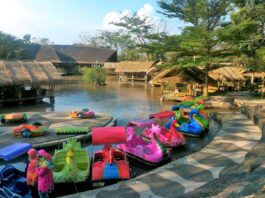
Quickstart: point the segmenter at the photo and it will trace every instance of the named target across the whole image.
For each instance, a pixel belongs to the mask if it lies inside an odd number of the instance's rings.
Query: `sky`
[[[93,35],[98,30],[115,30],[114,26],[109,24],[110,21],[118,22],[122,16],[129,15],[135,12],[140,16],[145,16],[157,22],[159,27],[159,20],[163,18],[166,22],[167,31],[171,34],[180,33],[180,28],[183,27],[183,23],[176,19],[169,19],[156,12],[160,9],[155,0],[0,0],[0,31],[14,35],[21,39],[23,35],[30,34],[33,39],[33,37],[40,38],[49,38],[52,43],[59,44],[72,44],[80,42],[79,36],[86,33]]]

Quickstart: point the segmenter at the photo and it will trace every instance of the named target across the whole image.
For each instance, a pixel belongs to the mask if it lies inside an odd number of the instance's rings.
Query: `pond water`
[[[145,84],[139,83],[132,84],[128,83],[108,82],[107,86],[96,87],[92,87],[81,84],[72,84],[58,85],[56,88],[56,92],[55,103],[53,107],[44,104],[40,104],[23,106],[11,107],[0,109],[0,112],[5,113],[12,112],[35,111],[70,111],[76,109],[88,108],[96,112],[104,112],[109,114],[116,118],[121,125],[125,124],[125,122],[130,120],[148,117],[150,113],[158,112],[165,109],[170,109],[171,105],[168,103],[162,103],[158,100],[161,92],[159,87],[151,88],[146,86]],[[46,102],[50,102],[48,98]]]
[[[119,125],[125,125],[127,121],[144,118],[148,118],[149,114],[158,112],[164,110],[170,110],[174,102],[168,102],[162,103],[160,100],[161,89],[157,87],[151,88],[141,83],[133,83],[135,84],[128,83],[108,82],[106,86],[98,87],[90,87],[83,84],[72,84],[58,85],[56,88],[56,94],[54,107],[43,103],[41,104],[13,107],[9,107],[0,109],[0,113],[20,112],[33,111],[37,112],[62,111],[68,112],[72,110],[86,108],[90,109],[96,112],[104,112],[111,115],[117,119]],[[187,146],[172,150],[174,151],[172,157],[174,160],[199,150],[204,146],[210,142],[220,128],[220,126],[214,121],[210,121],[210,131],[202,138],[187,138]],[[134,160],[129,160],[136,175],[140,175],[155,168],[143,164]],[[61,187],[59,184],[58,187],[54,192],[54,196],[57,196],[71,193],[75,193],[76,189],[73,185],[70,184],[66,186],[68,190],[64,192],[60,191]],[[87,183],[77,185],[79,191],[89,190]],[[91,153],[92,147],[88,143],[88,148]]]

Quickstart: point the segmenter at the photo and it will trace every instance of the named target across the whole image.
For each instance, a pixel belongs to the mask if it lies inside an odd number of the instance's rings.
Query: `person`
[[[177,94],[181,92],[180,91],[178,85],[176,83],[175,87],[175,91],[173,91]]]
[[[30,186],[31,192],[33,197],[36,197],[38,193],[36,185],[37,183],[36,165],[37,163],[37,152],[36,150],[32,148],[27,153],[29,158],[29,162],[27,167],[26,176],[27,185]]]
[[[44,150],[39,150],[38,153],[38,160],[36,172],[38,177],[38,185],[39,197],[42,198],[47,198],[49,197],[49,193],[53,188],[53,184],[54,184],[53,180],[52,165],[52,157]]]
[[[192,91],[193,93],[192,86],[193,86],[192,83],[188,83],[187,87],[188,91],[188,96],[192,96],[193,95]]]
[[[37,181],[36,167],[37,159],[37,151],[35,149],[31,149],[27,152],[29,159],[29,163],[28,165],[26,179],[27,177],[27,185],[34,186],[36,185]]]

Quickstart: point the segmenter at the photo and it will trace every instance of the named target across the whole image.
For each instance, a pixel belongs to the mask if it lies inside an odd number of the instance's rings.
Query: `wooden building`
[[[130,61],[122,61],[116,66],[115,71],[119,76],[119,81],[143,81],[146,83],[150,80],[155,69],[154,65],[155,63],[156,62],[148,61],[150,62]]]
[[[247,84],[246,86],[250,88],[250,87],[254,88],[255,91],[257,91],[257,93],[261,93],[261,96],[264,97],[265,89],[265,72],[247,72],[243,73],[243,75],[246,79],[246,84]]]
[[[192,96],[201,95],[203,91],[204,79],[205,73],[201,70],[197,68],[180,68],[175,67],[171,68],[166,68],[164,69],[153,78],[149,83],[153,86],[161,86],[162,100],[161,98],[162,101],[167,100],[178,100],[178,97],[187,96]],[[213,92],[217,90],[217,85],[215,81],[210,77],[209,80],[209,87],[208,85],[209,92]]]
[[[105,62],[103,65],[103,69],[105,70],[108,75],[116,75],[115,68],[116,70],[116,67],[120,64],[117,62]]]
[[[245,71],[245,69],[241,66],[227,66],[225,67],[221,67],[217,69],[213,70],[209,73],[209,76],[218,82],[218,87],[219,85],[220,89],[237,90],[237,91],[243,89],[241,88],[245,87],[245,82],[246,80],[243,74]]]
[[[45,97],[49,97],[52,104],[54,101],[54,91],[55,85],[61,78],[59,73],[53,64],[49,62],[40,62],[32,61],[34,62],[11,61],[0,61],[0,105],[4,105],[6,103],[18,103],[20,104],[27,101],[38,101]]]
[[[30,45],[27,50],[32,57],[32,60],[44,62],[42,61],[48,61],[53,63],[61,74],[78,74],[80,71],[80,67],[85,67],[85,66],[89,67],[94,65],[98,65],[103,66],[107,62],[117,62],[117,51],[115,50],[100,48],[96,48],[84,46],[74,45]]]

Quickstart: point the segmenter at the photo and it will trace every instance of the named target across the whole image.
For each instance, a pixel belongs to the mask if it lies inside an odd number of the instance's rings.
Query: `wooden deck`
[[[50,104],[54,104],[54,95],[44,95],[46,96],[42,96],[30,97],[24,98],[8,99],[0,99],[0,106],[4,106],[5,103],[9,103],[16,102],[19,104],[22,104],[23,102],[32,100],[33,101],[40,101],[45,98],[49,98],[50,100]]]

